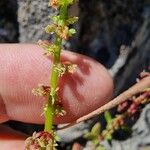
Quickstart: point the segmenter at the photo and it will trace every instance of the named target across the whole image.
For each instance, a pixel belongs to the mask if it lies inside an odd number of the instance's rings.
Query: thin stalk
[[[58,70],[54,68],[60,63],[60,58],[62,42],[62,39],[57,35],[55,40],[55,44],[57,47],[57,48],[54,54],[54,58],[53,63],[51,77],[50,84],[51,90],[49,94],[48,100],[45,112],[45,126],[44,131],[51,132],[53,131],[53,121],[55,113],[54,110],[55,112],[55,102],[57,101],[56,97],[57,99],[57,91],[59,75],[59,71],[56,71]],[[68,16],[67,11],[68,11],[67,9],[67,5],[60,7],[60,16],[64,23],[64,25]]]

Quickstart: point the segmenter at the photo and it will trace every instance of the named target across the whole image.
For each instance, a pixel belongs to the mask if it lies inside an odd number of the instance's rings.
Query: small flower
[[[62,39],[67,40],[69,37],[69,28],[70,27],[66,26],[61,27],[63,26],[58,26],[58,27],[56,31],[56,32]]]
[[[148,71],[143,70],[140,74],[139,78],[136,79],[137,82],[139,82],[146,77],[150,76],[150,72]],[[149,71],[149,68],[148,69]]]
[[[77,65],[75,64],[70,64],[68,67],[68,72],[73,74],[76,70],[77,69]]]
[[[69,17],[66,21],[67,25],[73,24],[78,21],[78,17]]]
[[[63,108],[62,101],[57,99],[55,103],[55,115],[58,116],[62,116],[66,115],[66,112]]]
[[[56,65],[55,64],[54,70],[58,72],[60,77],[64,75],[66,71],[66,69],[64,65],[60,63]]]
[[[40,40],[37,42],[39,46],[40,46],[44,49],[47,49],[50,45],[50,44],[47,40],[41,41],[43,40]]]
[[[62,116],[66,115],[66,112],[61,105],[56,105],[55,109],[56,107],[55,111],[55,115],[58,116]]]
[[[129,105],[129,101],[126,101],[118,105],[117,110],[119,113],[123,113],[124,112],[128,109]]]
[[[56,49],[58,49],[58,47],[54,44],[49,43],[47,40],[41,41],[43,40],[39,40],[38,43],[38,45],[44,49],[45,50],[44,55],[48,56],[55,53]]]
[[[77,64],[74,64],[68,61],[67,61],[63,63],[65,65],[66,69],[66,71],[73,74],[76,70],[77,68]]]
[[[138,105],[136,103],[132,103],[128,110],[127,111],[130,115],[134,115],[138,110]]]
[[[55,64],[54,70],[58,72],[60,77],[61,77],[66,73],[72,73],[72,74],[76,71],[77,65],[75,64],[70,63],[72,62],[62,62],[64,63],[60,63],[56,65]]]
[[[45,86],[42,84],[38,84],[38,87],[33,89],[32,92],[34,95],[39,96],[47,96],[50,90],[50,87],[49,86]]]
[[[56,9],[59,7],[59,2],[58,1],[60,0],[50,0],[49,2],[49,6],[50,6]]]
[[[53,134],[49,132],[43,131],[39,131],[41,132],[34,132],[32,136],[26,139],[25,144],[25,150],[39,150],[43,149],[48,150],[54,150],[55,142],[54,145],[52,141],[54,141],[54,134]]]
[[[46,33],[48,33],[53,34],[55,31],[57,27],[55,24],[49,24],[51,25],[47,25],[44,29]]]
[[[55,25],[60,26],[64,26],[65,24],[64,20],[62,19],[61,19],[60,15],[58,15],[56,16],[50,17],[53,21]]]
[[[118,122],[116,123],[120,125],[119,126],[125,125],[124,124],[124,116],[120,115],[118,115],[117,118],[116,122]]]
[[[150,72],[146,72],[144,69],[140,74],[140,78],[142,79],[146,77],[150,76]]]
[[[45,32],[49,34],[53,34],[56,33],[61,39],[68,40],[68,38],[72,36],[72,35],[76,33],[76,30],[72,28],[70,30],[69,27],[66,25],[64,25],[64,20],[63,22],[60,18],[59,21],[54,23],[55,24],[48,25],[44,28]]]

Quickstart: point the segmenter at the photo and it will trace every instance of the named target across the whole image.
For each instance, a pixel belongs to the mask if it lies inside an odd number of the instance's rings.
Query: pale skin
[[[52,64],[52,58],[43,55],[43,50],[39,46],[32,44],[1,44],[0,47],[0,124],[9,120],[14,120],[29,123],[44,124],[43,107],[46,101],[46,98],[34,96],[31,91],[40,83],[45,85],[49,85],[49,77],[50,71]],[[113,89],[113,83],[111,77],[104,67],[95,61],[87,57],[77,54],[65,51],[62,51],[62,62],[70,61],[73,63],[77,64],[77,70],[72,74],[66,74],[60,78],[59,83],[59,87],[58,94],[61,101],[64,109],[67,113],[64,117],[55,117],[55,123],[67,123],[75,121],[78,118],[96,109],[104,104],[108,102],[111,97]],[[24,139],[27,137],[21,133],[15,131],[2,126],[0,126],[0,147],[6,150],[24,150]]]

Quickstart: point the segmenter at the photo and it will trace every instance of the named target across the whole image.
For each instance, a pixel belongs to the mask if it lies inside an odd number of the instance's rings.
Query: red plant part
[[[39,150],[43,149],[50,150],[54,150],[54,148],[52,146],[52,141],[54,141],[54,135],[51,133],[43,131],[39,131],[41,132],[34,132],[32,136],[26,139],[25,144],[25,150]]]
[[[129,106],[129,101],[126,101],[118,105],[117,110],[118,112],[122,113],[126,111]]]

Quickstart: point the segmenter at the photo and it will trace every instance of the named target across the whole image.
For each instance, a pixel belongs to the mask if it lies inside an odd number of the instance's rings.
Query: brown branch
[[[74,122],[63,127],[58,129],[58,130],[67,128],[83,121],[87,120],[104,112],[112,108],[132,97],[132,96],[137,94],[141,92],[145,89],[148,88],[150,88],[150,76],[148,76],[144,78],[130,88],[112,100],[106,104],[97,109],[90,113],[78,119]]]

